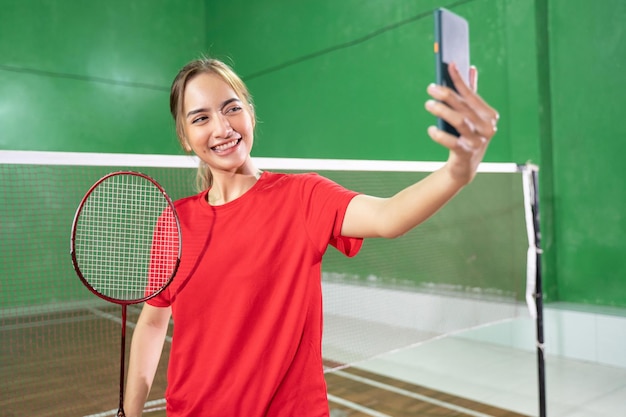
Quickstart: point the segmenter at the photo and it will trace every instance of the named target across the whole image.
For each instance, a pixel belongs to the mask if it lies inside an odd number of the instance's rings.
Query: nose
[[[218,112],[215,118],[216,124],[215,136],[222,138],[227,138],[231,136],[233,132],[233,130],[227,117],[220,112]]]

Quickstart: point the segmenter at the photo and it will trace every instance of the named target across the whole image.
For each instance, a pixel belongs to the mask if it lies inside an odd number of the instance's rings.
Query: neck
[[[244,172],[213,172],[212,185],[207,196],[210,205],[222,205],[230,202],[240,197],[248,191],[257,182],[263,172],[255,167],[251,167]]]

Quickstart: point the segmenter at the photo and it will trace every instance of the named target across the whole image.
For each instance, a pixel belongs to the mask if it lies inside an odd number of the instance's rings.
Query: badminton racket
[[[125,417],[123,404],[125,367],[126,311],[128,305],[143,302],[157,295],[167,287],[176,273],[180,260],[182,247],[179,221],[172,201],[163,188],[153,179],[142,173],[127,171],[119,171],[105,175],[91,187],[81,201],[74,218],[71,234],[71,255],[75,271],[82,282],[92,293],[107,301],[121,305],[122,315],[120,382],[120,396],[117,417]]]

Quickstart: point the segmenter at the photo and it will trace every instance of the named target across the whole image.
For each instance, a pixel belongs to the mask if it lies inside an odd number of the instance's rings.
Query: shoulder
[[[280,190],[292,193],[306,199],[316,195],[341,194],[347,193],[352,194],[356,194],[330,179],[314,172],[300,173],[280,173],[264,172],[264,178],[265,182],[261,188],[267,190]]]
[[[329,183],[334,183],[333,181],[315,172],[291,173],[282,173],[266,172],[270,181],[284,181],[295,184],[306,184]]]
[[[307,173],[282,173],[265,171],[263,174],[261,181],[262,181],[261,188],[264,189],[272,188],[277,186],[284,187],[300,187],[313,185],[322,182],[331,181],[318,174],[313,172]]]
[[[176,210],[184,210],[189,207],[206,198],[207,191],[203,191],[203,192],[176,200],[174,203]]]
[[[343,206],[348,201],[359,193],[348,189],[328,178],[315,172],[279,174],[265,172],[267,181],[263,187],[266,190],[273,190],[278,192],[283,196],[290,196],[282,201],[293,200],[308,204],[314,202],[322,202],[326,204]]]

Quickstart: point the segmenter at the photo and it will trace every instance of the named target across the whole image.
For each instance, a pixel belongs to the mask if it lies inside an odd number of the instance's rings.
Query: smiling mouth
[[[211,147],[212,150],[218,152],[222,152],[227,150],[236,146],[241,142],[241,138],[226,142],[228,143],[226,143]]]

